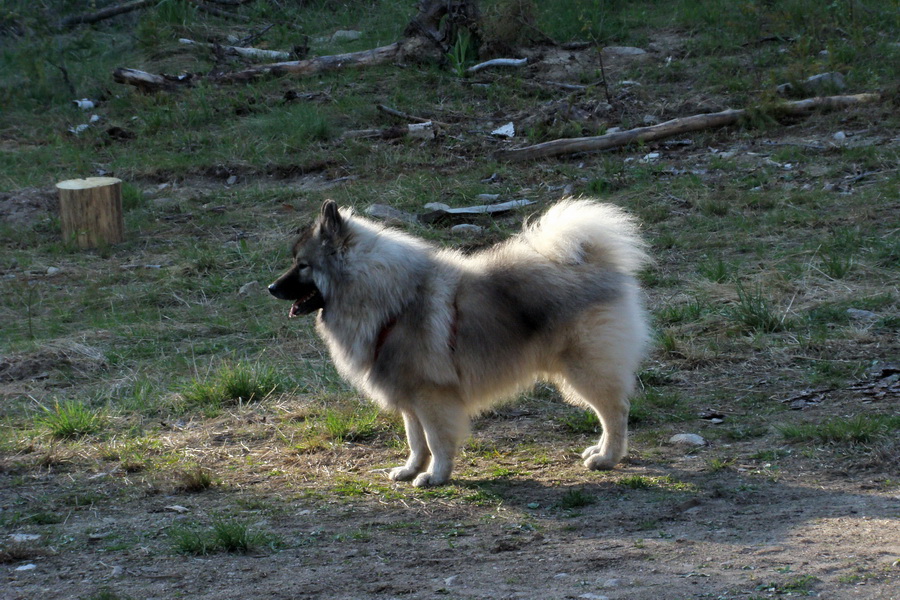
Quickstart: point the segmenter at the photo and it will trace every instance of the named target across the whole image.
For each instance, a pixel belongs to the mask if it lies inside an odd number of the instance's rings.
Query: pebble
[[[241,286],[238,292],[238,296],[244,297],[249,295],[255,292],[259,286],[258,281],[251,281]]]
[[[459,224],[454,226],[450,228],[451,233],[457,235],[466,235],[470,236],[480,234],[484,229],[480,226],[472,224]]]
[[[849,308],[846,312],[850,318],[855,321],[873,321],[878,319],[878,315],[873,312],[865,310],[853,308]]]
[[[707,445],[708,442],[702,437],[696,434],[687,434],[686,433],[673,435],[669,440],[670,445],[671,444],[683,446],[694,446],[698,447]]]
[[[37,534],[10,534],[9,537],[10,541],[17,543],[22,543],[26,542],[40,540],[41,536]]]

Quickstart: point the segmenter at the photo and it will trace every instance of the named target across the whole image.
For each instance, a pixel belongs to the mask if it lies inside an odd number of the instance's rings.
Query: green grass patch
[[[52,437],[59,439],[70,439],[94,434],[102,430],[107,422],[107,417],[103,412],[93,409],[83,403],[75,401],[67,401],[61,404],[57,402],[52,409],[42,407],[42,413],[37,419],[37,424],[41,427],[47,429]]]
[[[212,520],[209,526],[202,526],[197,524],[179,525],[171,527],[167,532],[173,548],[177,553],[195,555],[205,555],[221,552],[244,554],[265,549],[274,549],[280,543],[277,537],[271,534],[257,529],[250,522],[236,518],[219,517]]]
[[[560,508],[569,510],[586,507],[596,502],[596,499],[594,495],[582,489],[570,489],[560,498],[559,503]]]
[[[792,442],[806,442],[860,444],[871,442],[881,437],[895,434],[900,428],[900,416],[892,415],[858,415],[854,417],[830,419],[821,423],[809,423],[793,425],[785,425],[777,427],[784,438]]]
[[[238,361],[233,363],[224,363],[207,377],[202,379],[194,379],[184,387],[181,393],[188,407],[196,407],[215,410],[226,404],[258,402],[282,388],[284,384],[274,367]]]

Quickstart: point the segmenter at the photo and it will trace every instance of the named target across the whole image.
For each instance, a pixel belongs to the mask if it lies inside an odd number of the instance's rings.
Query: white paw
[[[396,481],[410,481],[418,474],[418,470],[403,466],[404,467],[398,467],[391,469],[388,475],[391,480]]]
[[[412,483],[413,486],[418,487],[432,487],[442,485],[448,482],[446,478],[442,479],[438,478],[433,474],[428,472],[424,472],[416,476]]]
[[[593,455],[599,453],[602,447],[598,444],[599,445],[592,446],[585,449],[581,455],[581,459],[586,459]]]
[[[591,470],[609,470],[614,468],[618,461],[618,460],[612,457],[597,453],[591,455],[584,461],[584,465]]]

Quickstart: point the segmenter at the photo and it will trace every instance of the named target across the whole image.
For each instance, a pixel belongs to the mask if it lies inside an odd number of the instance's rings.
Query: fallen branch
[[[71,16],[63,19],[59,22],[59,27],[64,28],[71,27],[80,24],[88,24],[97,22],[149,6],[159,1],[157,0],[135,0],[117,5],[109,6],[92,13]]]
[[[396,109],[394,109],[382,104],[377,104],[376,109],[389,115],[395,117],[408,121],[412,121],[418,123],[431,123],[443,127],[447,127],[449,124],[434,120],[415,116]]]
[[[397,42],[392,44],[368,50],[342,54],[316,57],[308,59],[267,64],[242,71],[224,74],[214,78],[215,81],[232,83],[241,82],[248,82],[263,76],[278,76],[287,74],[300,75],[308,75],[352,67],[361,67],[382,64],[393,61],[398,55],[401,48],[401,43]]]
[[[448,37],[447,31],[454,27],[468,25],[473,28],[477,11],[473,0],[420,0],[417,15],[407,28],[406,38],[389,45],[358,52],[266,64],[238,72],[203,76],[199,75],[190,76],[191,82],[204,78],[212,82],[227,83],[248,82],[265,76],[298,75],[308,75],[352,67],[356,68],[382,64],[407,58],[418,60],[435,55],[434,40]],[[170,89],[173,78],[120,68],[114,75],[116,81],[140,86],[144,91],[149,91],[159,83],[158,89]],[[190,0],[196,4],[200,0]],[[141,73],[140,77],[132,76]]]
[[[454,208],[436,203],[430,205],[426,205],[426,208],[432,208],[431,212],[425,213],[418,216],[418,220],[423,223],[433,223],[446,218],[454,217],[502,213],[533,204],[535,202],[525,199],[519,199],[500,203]]]
[[[141,91],[147,93],[163,90],[170,91],[178,88],[192,85],[194,78],[192,75],[175,76],[157,75],[134,69],[126,68],[117,68],[113,74],[113,78],[116,82],[131,85],[136,87]]]
[[[435,135],[434,124],[430,121],[415,123],[404,126],[392,127],[385,129],[374,129],[354,130],[346,131],[341,137],[345,139],[352,138],[368,138],[395,139],[405,137],[410,137],[424,139],[434,139]]]
[[[178,39],[180,44],[209,48],[222,48],[225,52],[238,55],[247,58],[286,60],[292,56],[289,52],[236,46],[197,42],[193,40],[185,38]]]
[[[501,160],[522,161],[560,155],[604,150],[636,143],[653,141],[685,133],[731,125],[736,123],[748,113],[748,109],[730,109],[716,113],[704,114],[674,119],[660,124],[597,136],[554,140],[531,146],[497,152],[496,157]],[[846,96],[819,97],[781,104],[773,108],[771,112],[777,115],[803,115],[816,109],[825,110],[839,109],[858,104],[876,102],[881,98],[878,94],[859,94]]]
[[[518,59],[499,58],[493,59],[477,64],[467,69],[467,73],[474,73],[490,67],[504,66],[511,67],[516,67],[525,66],[529,62],[527,58]]]

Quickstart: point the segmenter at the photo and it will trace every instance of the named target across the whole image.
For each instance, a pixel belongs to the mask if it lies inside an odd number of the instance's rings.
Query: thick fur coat
[[[649,335],[635,274],[648,259],[633,220],[616,207],[584,200],[563,200],[504,243],[469,256],[453,250],[438,250],[423,240],[372,222],[326,201],[319,219],[295,242],[293,266],[268,288],[277,297],[294,301],[290,316],[317,312],[317,330],[327,344],[338,371],[383,408],[402,412],[411,453],[405,465],[390,471],[392,480],[411,480],[418,486],[443,484],[449,479],[455,452],[467,434],[470,417],[494,403],[543,380],[554,382],[568,401],[594,409],[604,430],[598,443],[583,452],[587,468],[610,469],[627,453],[628,397]]]

